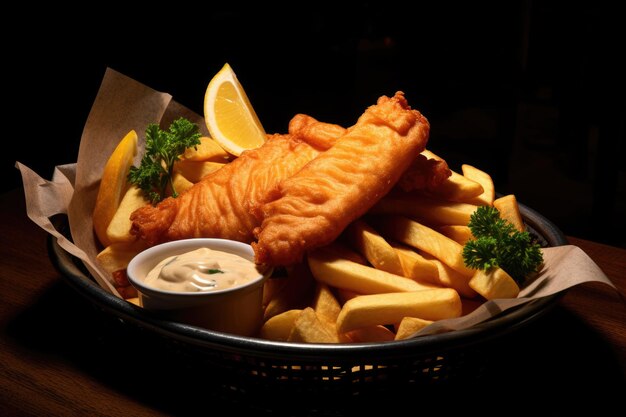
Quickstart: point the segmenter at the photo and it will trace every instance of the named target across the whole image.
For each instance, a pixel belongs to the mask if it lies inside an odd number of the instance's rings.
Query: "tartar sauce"
[[[200,248],[189,252],[167,258],[163,260],[149,272],[144,281],[145,284],[154,288],[168,291],[183,292],[196,292],[220,290],[242,285],[258,277],[262,272],[255,263],[237,255],[207,248]]]

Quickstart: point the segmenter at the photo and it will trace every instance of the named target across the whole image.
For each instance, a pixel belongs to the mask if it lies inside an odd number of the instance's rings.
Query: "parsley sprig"
[[[488,270],[493,267],[498,266],[507,272],[520,286],[526,277],[537,270],[544,260],[538,243],[533,240],[528,232],[520,232],[509,222],[501,218],[499,212],[495,207],[481,206],[471,215],[469,225],[471,231],[475,238],[467,242],[463,249],[463,256],[466,266],[476,269]]]
[[[164,199],[169,185],[173,198],[178,196],[172,181],[174,164],[187,149],[199,145],[201,136],[198,126],[186,119],[181,117],[171,123],[167,131],[162,130],[157,124],[150,124],[146,129],[146,143],[145,152],[139,167],[131,167],[128,177],[129,182],[139,187],[153,205]]]

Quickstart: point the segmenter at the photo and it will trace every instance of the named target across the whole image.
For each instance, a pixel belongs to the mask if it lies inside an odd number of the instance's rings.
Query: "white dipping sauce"
[[[258,269],[256,264],[240,256],[234,254],[207,248],[200,248],[186,253],[166,258],[150,271],[144,280],[145,284],[157,289],[176,292],[202,292],[220,290],[243,285],[262,275],[262,271]]]

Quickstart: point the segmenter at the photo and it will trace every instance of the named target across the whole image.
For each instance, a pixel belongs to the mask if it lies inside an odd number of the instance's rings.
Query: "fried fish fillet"
[[[248,243],[253,240],[253,229],[260,224],[257,218],[251,214],[251,207],[266,199],[266,193],[276,188],[280,181],[291,176],[297,172],[307,163],[331,146],[338,137],[336,133],[343,128],[337,125],[319,122],[310,116],[297,115],[290,122],[288,135],[268,135],[267,141],[259,148],[247,151],[232,162],[205,177],[177,198],[167,198],[155,206],[142,207],[131,214],[131,232],[150,245],[173,240],[196,237],[211,237],[231,239]]]
[[[404,172],[396,186],[405,192],[417,190],[435,190],[451,175],[451,171],[445,160],[429,158],[421,153],[411,164],[409,168]],[[292,120],[289,126],[289,133],[296,134],[308,142],[314,144],[323,149],[328,149],[336,142],[338,138],[346,133],[347,129],[340,126],[326,123],[322,123],[307,115],[301,114],[297,114]]]
[[[429,135],[429,123],[423,115],[409,106],[402,92],[398,92],[391,98],[382,96],[375,105],[369,107],[354,125],[328,150],[314,159],[293,175],[280,182],[276,188],[266,195],[265,201],[257,200],[257,205],[254,209],[262,224],[253,231],[257,241],[252,243],[257,263],[272,265],[289,265],[301,261],[306,251],[330,243],[338,237],[348,224],[365,213],[396,184],[401,176],[425,148]]]

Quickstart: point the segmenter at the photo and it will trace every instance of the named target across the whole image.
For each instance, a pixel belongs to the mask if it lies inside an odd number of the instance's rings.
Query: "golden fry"
[[[436,230],[446,236],[462,245],[464,245],[469,240],[473,238],[472,232],[468,226],[460,225],[444,225],[436,227]]]
[[[470,287],[474,289],[479,294],[488,300],[499,298],[515,298],[518,296],[520,289],[518,285],[508,273],[499,267],[493,267],[489,271],[477,270],[476,272],[469,282]]]
[[[369,261],[359,253],[346,246],[345,244],[335,241],[330,244],[319,249],[321,250],[325,250],[336,254],[338,257],[343,258],[362,265],[367,265]]]
[[[291,309],[293,310],[288,310],[276,315],[265,321],[260,330],[260,337],[265,339],[277,341],[287,341],[295,324],[296,319],[300,316],[302,310],[298,309]]]
[[[117,209],[106,230],[107,237],[111,243],[122,242],[130,242],[135,240],[138,238],[130,233],[132,223],[130,219],[130,214],[138,208],[149,204],[149,201],[145,198],[142,190],[133,185],[125,193]]]
[[[432,255],[460,273],[469,277],[473,275],[475,271],[465,266],[462,254],[463,246],[451,239],[433,229],[418,222],[402,216],[383,216],[380,220],[381,228],[394,239]]]
[[[266,307],[269,303],[287,283],[289,278],[285,277],[280,277],[270,276],[270,278],[265,281],[263,287],[263,300],[262,305]]]
[[[458,202],[467,202],[480,195],[484,192],[483,186],[479,183],[458,173],[451,169],[451,175],[439,185],[440,186],[430,191],[435,195],[443,199]],[[421,153],[429,159],[444,160],[429,150],[425,150]]]
[[[405,316],[416,317],[433,321],[442,319],[460,317],[462,306],[460,296],[455,290],[448,288],[440,288],[420,291],[393,293],[365,295],[353,298],[344,304],[337,320],[337,332],[344,333],[359,328],[375,325],[395,324],[401,321]]]
[[[433,321],[414,317],[404,317],[397,326],[395,340],[400,340],[405,339],[414,334],[418,331],[427,326],[433,323]]]
[[[399,256],[389,243],[373,228],[361,219],[358,219],[349,226],[345,232],[349,240],[356,249],[368,260],[370,264],[376,268],[396,275],[403,276],[404,272]]]
[[[189,181],[192,183],[200,182],[202,178],[211,173],[216,171],[224,166],[224,163],[207,161],[180,160],[174,164],[173,170],[174,174],[179,173]]]
[[[518,231],[522,232],[525,230],[525,226],[515,195],[510,194],[494,200],[493,206],[499,210],[501,218],[506,220],[513,224]]]
[[[230,155],[216,142],[211,137],[200,137],[200,145],[186,149],[181,159],[189,161],[210,161],[223,163],[227,163],[230,159]]]
[[[396,252],[397,252],[403,267],[404,272],[404,276],[422,282],[426,282],[439,285],[438,275],[439,275],[438,269],[435,264],[418,253],[415,249],[391,240],[390,243]]]
[[[179,195],[184,192],[191,188],[195,184],[184,177],[182,173],[178,172],[174,172],[172,177],[172,181],[173,187]],[[169,185],[167,191],[168,196],[173,194],[170,186]]]
[[[352,342],[358,343],[371,342],[384,342],[391,341],[395,339],[395,333],[386,327],[381,325],[375,325],[373,326],[368,326],[352,330],[352,331],[345,333],[345,336]]]
[[[404,194],[396,193],[398,194],[388,195],[381,199],[369,212],[373,214],[381,214],[400,215],[416,219],[428,224],[437,225],[468,225],[471,215],[475,212],[478,206],[471,204],[454,202],[420,196],[419,194],[414,194],[408,193]]]
[[[308,254],[308,262],[315,279],[328,285],[333,287],[346,289],[364,294],[371,294],[388,292],[411,291],[416,291],[435,288],[433,285],[421,284],[411,279],[401,276],[396,275],[367,266],[358,264],[339,257],[324,250],[316,250]]]
[[[478,205],[484,205],[491,206],[495,198],[495,189],[492,177],[487,173],[469,164],[462,164],[462,170],[463,176],[480,184],[483,188],[483,192],[479,195],[469,200],[470,203]]]
[[[112,273],[126,268],[132,258],[147,247],[143,241],[133,241],[131,242],[124,242],[114,243],[108,246],[99,253],[96,257],[96,259],[102,268],[108,273]]]
[[[292,329],[288,337],[288,341],[293,342],[316,343],[338,343],[339,339],[334,328],[330,325],[319,319],[313,308],[307,306],[299,315],[295,321]]]
[[[285,311],[292,309],[303,308],[310,304],[311,298],[315,287],[315,281],[306,265],[302,264],[298,264],[289,270],[289,275],[286,279],[286,283],[282,287],[268,303],[265,309],[264,315],[264,319],[267,320],[272,317]]]
[[[337,299],[328,286],[325,283],[317,282],[315,294],[313,301],[312,306],[320,319],[325,320],[331,323],[335,324],[340,311],[341,307]]]
[[[439,286],[455,289],[461,295],[468,298],[474,297],[478,294],[470,287],[469,283],[471,276],[466,275],[457,271],[438,259],[429,254],[425,254],[424,257],[435,265],[438,270],[438,278],[436,284],[441,285]]]

